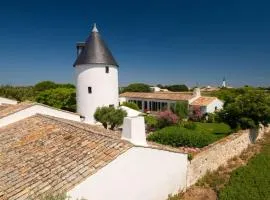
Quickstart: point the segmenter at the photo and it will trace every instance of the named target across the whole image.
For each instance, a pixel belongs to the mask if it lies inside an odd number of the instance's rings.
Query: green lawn
[[[224,123],[207,123],[195,122],[197,130],[203,132],[207,134],[211,134],[215,136],[216,139],[219,139],[224,137],[231,133],[232,130],[231,130],[230,126]]]
[[[200,148],[208,145],[222,138],[231,133],[231,129],[228,125],[221,123],[201,123],[197,122],[195,123],[189,123],[185,124],[166,127],[160,130],[158,130],[148,136],[148,140],[156,142],[161,144],[168,145],[175,147],[185,146],[192,147],[198,147]]]
[[[228,184],[219,193],[219,199],[222,200],[270,200],[270,140],[268,137],[268,141],[265,143],[261,152],[250,160],[247,165],[239,168],[233,172],[231,176]]]

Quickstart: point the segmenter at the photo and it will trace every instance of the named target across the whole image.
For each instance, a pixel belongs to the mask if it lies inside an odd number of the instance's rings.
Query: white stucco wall
[[[12,100],[7,98],[0,97],[0,105],[3,104],[9,104],[13,105],[17,104],[17,101],[16,100]]]
[[[72,200],[83,198],[90,200],[106,200],[110,199],[117,200],[163,200],[167,199],[168,195],[179,191],[179,189],[184,189],[186,184],[187,160],[187,154],[174,153],[155,149],[139,147],[133,147],[93,175],[88,178],[83,182],[68,192],[68,194]]]
[[[32,116],[36,114],[43,114],[47,115],[61,118],[76,121],[80,121],[80,116],[74,113],[74,114],[70,112],[67,112],[59,110],[49,107],[41,105],[34,105],[30,107],[12,114],[0,119],[0,127],[2,127],[15,122],[26,118]]]
[[[76,89],[77,97],[77,112],[81,115],[85,117],[85,122],[90,123],[94,123],[95,121],[93,116],[95,112],[97,107],[108,106],[112,104],[116,107],[118,106],[118,67],[112,65],[96,64],[91,64],[87,65],[79,65],[75,67]],[[109,73],[105,73],[105,67],[109,65]],[[88,87],[92,87],[92,92],[90,95],[88,92]]]
[[[224,102],[218,99],[217,99],[215,100],[209,104],[207,105],[206,110],[207,113],[211,113],[215,112],[215,108],[219,109],[218,110],[223,108],[224,103],[222,103]]]

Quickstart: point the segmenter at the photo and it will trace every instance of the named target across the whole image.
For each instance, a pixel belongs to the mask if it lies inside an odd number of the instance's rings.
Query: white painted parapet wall
[[[133,147],[127,151],[84,181],[68,192],[68,196],[73,200],[84,198],[88,200],[110,200],[108,199],[117,200],[166,200],[169,194],[174,194],[184,189],[186,185],[187,159],[187,154],[175,153],[167,151],[141,147]]]
[[[14,105],[18,103],[16,100],[12,100],[7,98],[0,97],[0,105],[3,104],[7,104]]]
[[[2,127],[21,120],[34,115],[37,114],[42,114],[60,118],[67,119],[67,120],[80,121],[80,117],[78,114],[53,108],[51,107],[40,104],[33,104],[33,106],[26,108],[22,110],[9,115],[0,119],[0,127]]]

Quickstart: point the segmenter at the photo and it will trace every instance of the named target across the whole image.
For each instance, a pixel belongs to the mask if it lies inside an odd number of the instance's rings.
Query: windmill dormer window
[[[107,65],[105,68],[105,72],[108,73],[109,73],[109,67]]]
[[[92,87],[88,87],[88,93],[91,94],[92,92]]]

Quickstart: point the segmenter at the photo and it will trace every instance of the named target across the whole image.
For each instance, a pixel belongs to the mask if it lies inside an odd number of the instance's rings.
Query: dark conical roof
[[[118,65],[109,49],[108,48],[105,43],[102,39],[95,25],[94,26],[91,35],[88,37],[85,43],[85,47],[83,48],[81,52],[78,56],[73,66],[84,64],[105,64],[118,66]]]

